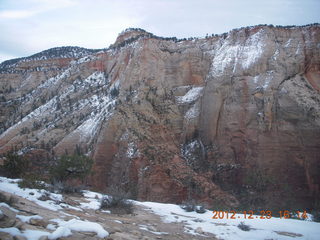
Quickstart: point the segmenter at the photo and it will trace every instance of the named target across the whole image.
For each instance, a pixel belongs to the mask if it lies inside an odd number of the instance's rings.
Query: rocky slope
[[[150,207],[144,205],[144,203],[136,202],[132,205],[132,211],[129,215],[112,210],[99,209],[102,195],[99,193],[86,191],[83,193],[61,195],[48,192],[43,189],[20,189],[10,186],[17,191],[13,193],[2,191],[3,186],[7,184],[0,181],[0,240],[13,240],[17,239],[22,240],[78,240],[76,239],[89,240],[107,239],[110,240],[135,240],[142,239],[147,240],[164,239],[168,240],[175,239],[217,239],[212,233],[203,231],[201,227],[196,227],[182,221],[181,217],[188,217],[194,223],[198,221],[205,221],[196,217],[201,217],[210,222],[211,215],[208,211],[208,216],[203,216],[194,212],[194,216],[183,216],[182,214],[172,213],[176,223],[169,223],[163,220],[163,218],[153,212]]]
[[[140,29],[131,29],[124,31],[110,48],[98,51],[75,48],[65,48],[66,54],[54,54],[21,59],[0,64],[1,115],[0,120],[0,153],[4,154],[13,148],[28,155],[33,161],[33,165],[41,170],[52,158],[78,149],[94,158],[94,172],[88,181],[93,187],[103,190],[116,184],[139,199],[167,202],[180,202],[189,198],[215,206],[269,208],[314,208],[319,201],[320,135],[320,26],[315,24],[302,27],[287,27],[257,26],[233,30],[228,33],[200,39],[178,40],[157,37]]]

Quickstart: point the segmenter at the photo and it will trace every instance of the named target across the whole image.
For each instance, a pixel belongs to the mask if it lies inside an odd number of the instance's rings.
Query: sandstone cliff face
[[[91,185],[103,190],[116,184],[140,199],[156,201],[180,202],[188,198],[214,205],[268,207],[313,207],[314,201],[319,200],[320,133],[320,25],[302,27],[280,28],[260,26],[237,29],[223,35],[200,39],[177,41],[156,37],[143,31],[132,30],[123,32],[111,48],[100,51],[87,52],[80,57],[58,57],[42,59],[26,59],[11,66],[1,65],[0,86],[2,90],[0,152],[5,153],[13,147],[31,155],[35,151],[39,154],[39,148],[44,150],[43,157],[73,152],[75,148],[80,148],[95,159],[94,172],[89,180]]]

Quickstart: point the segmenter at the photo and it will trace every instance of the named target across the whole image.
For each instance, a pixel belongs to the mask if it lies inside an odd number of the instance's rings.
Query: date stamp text
[[[237,211],[215,211],[211,212],[213,213],[212,219],[239,219],[237,218],[246,219],[271,219],[272,217],[276,217],[284,219],[288,219],[293,218],[303,219],[303,220],[307,218],[307,212],[305,211],[299,211],[291,212],[287,210],[280,211],[274,212],[268,210],[254,211],[251,210],[247,211],[241,211],[235,212]]]

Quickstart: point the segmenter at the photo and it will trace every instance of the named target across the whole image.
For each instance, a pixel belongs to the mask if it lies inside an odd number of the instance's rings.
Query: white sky
[[[104,48],[113,43],[120,32],[129,27],[140,27],[159,36],[171,37],[175,36],[179,38],[188,37],[202,37],[207,34],[227,32],[234,28],[262,24],[287,25],[303,25],[311,23],[320,22],[320,0],[112,0],[0,0],[0,62],[11,58],[27,56],[49,48],[61,46],[77,46],[89,48]]]

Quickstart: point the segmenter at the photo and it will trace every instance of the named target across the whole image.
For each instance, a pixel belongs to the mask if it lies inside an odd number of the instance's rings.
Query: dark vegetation
[[[72,154],[74,155],[64,155],[57,160],[55,164],[51,167],[50,172],[51,180],[56,181],[65,182],[70,179],[78,179],[82,181],[84,180],[86,176],[90,173],[92,167],[93,161],[92,159],[84,155]]]
[[[109,195],[107,196],[103,196],[100,202],[100,209],[106,210],[110,210],[112,213],[117,214],[129,214],[133,213],[133,204],[128,198],[128,194],[123,191],[119,188],[115,187],[108,189]]]
[[[18,184],[20,188],[25,188],[42,189],[46,189],[47,187],[45,183],[43,181],[39,180],[39,177],[37,175],[33,174],[28,174],[27,176],[26,174]]]
[[[102,197],[101,202],[100,209],[106,210],[110,210],[113,214],[129,214],[133,213],[133,205],[131,201],[127,199],[122,196],[112,195],[114,196],[103,196],[103,199]]]
[[[77,195],[82,195],[82,192],[85,188],[85,186],[81,184],[82,185],[77,185],[68,183],[68,182],[57,181],[53,181],[46,189],[51,192],[68,194]]]
[[[55,161],[49,169],[47,176],[42,176],[32,173],[29,160],[25,157],[14,152],[9,152],[4,158],[4,162],[0,169],[1,175],[11,178],[22,178],[22,180],[18,183],[20,188],[26,188],[45,189],[56,192],[65,193],[79,193],[84,189],[83,185],[85,179],[91,171],[93,160],[86,156],[81,154],[65,155],[55,159]],[[51,182],[51,185],[45,183],[42,181],[47,181]]]
[[[242,230],[245,231],[250,231],[251,229],[249,225],[247,225],[243,222],[240,223],[240,225],[239,223],[237,227]]]
[[[86,177],[90,174],[93,162],[91,158],[79,153],[75,153],[72,155],[64,155],[57,159],[57,161],[51,167],[49,171],[49,176],[51,184],[49,190],[56,192],[70,194],[81,194],[81,192],[84,188],[84,182]]]
[[[313,209],[311,212],[311,213],[313,216],[313,221],[318,222],[320,222],[320,200],[317,200],[314,202]]]
[[[201,214],[206,212],[206,210],[204,206],[200,204],[197,204],[195,200],[190,200],[190,199],[186,201],[181,204],[180,207],[187,212],[192,212],[194,211]]]
[[[320,210],[314,210],[314,212],[313,210],[311,214],[313,215],[313,221],[316,222],[320,222]]]
[[[0,170],[2,174],[3,175],[10,178],[18,178],[22,177],[26,169],[28,169],[29,165],[29,163],[27,159],[20,155],[14,152],[9,152],[4,156],[4,160],[3,165]]]
[[[115,98],[119,95],[119,89],[115,87],[114,87],[110,90],[110,94],[113,100]]]

